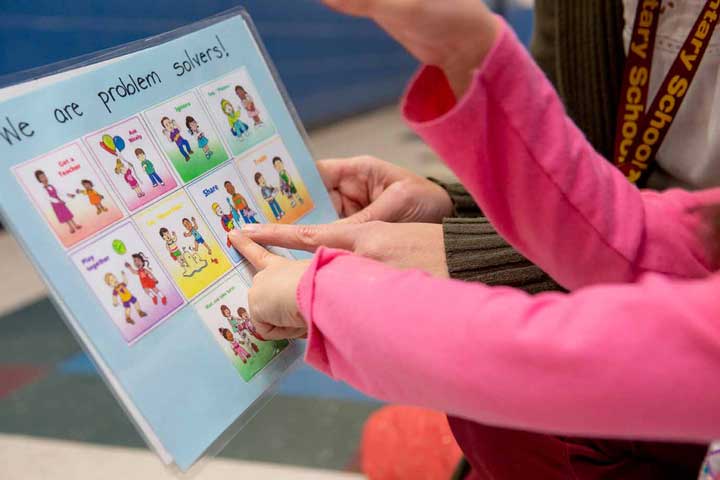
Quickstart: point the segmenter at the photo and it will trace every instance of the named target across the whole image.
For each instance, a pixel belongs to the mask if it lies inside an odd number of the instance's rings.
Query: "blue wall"
[[[338,15],[325,8],[316,0],[248,0],[241,2],[226,0],[143,0],[138,2],[110,0],[101,1],[95,0],[0,0],[0,75],[59,61],[167,31],[241,4],[250,12],[303,120],[308,124],[316,124],[389,103],[397,99],[415,66],[414,61],[392,40],[370,22]],[[509,17],[521,27],[521,36],[528,37],[528,14],[511,13]]]

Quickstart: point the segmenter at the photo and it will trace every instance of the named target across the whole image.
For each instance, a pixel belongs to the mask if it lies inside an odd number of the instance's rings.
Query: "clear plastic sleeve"
[[[0,78],[0,188],[0,217],[22,246],[46,282],[59,312],[143,437],[168,467],[185,474],[205,457],[217,454],[269,400],[278,382],[302,360],[304,342],[266,342],[254,332],[248,318],[247,292],[253,271],[227,242],[227,233],[247,222],[326,223],[337,218],[307,145],[307,135],[247,12],[238,8],[164,34],[50,66]]]

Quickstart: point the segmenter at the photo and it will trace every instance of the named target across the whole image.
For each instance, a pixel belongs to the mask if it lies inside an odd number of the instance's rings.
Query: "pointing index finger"
[[[244,257],[258,270],[262,270],[266,268],[280,257],[270,252],[262,246],[258,244],[245,235],[238,231],[234,231],[229,233],[230,240],[235,249]]]
[[[313,252],[322,246],[353,251],[357,229],[357,225],[344,225],[336,223],[327,225],[305,225],[255,224],[244,227],[243,234],[256,242],[291,249]]]

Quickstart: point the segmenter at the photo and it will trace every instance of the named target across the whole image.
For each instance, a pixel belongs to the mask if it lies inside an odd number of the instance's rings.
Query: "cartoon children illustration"
[[[200,128],[196,120],[191,116],[186,116],[186,125],[191,136],[197,137],[198,147],[204,151],[206,159],[209,159],[213,154],[209,146],[209,141],[205,135],[205,134]]]
[[[167,305],[167,298],[158,288],[158,281],[151,269],[149,260],[143,252],[139,252],[132,255],[133,262],[134,266],[126,262],[125,267],[129,269],[132,273],[138,276],[142,287],[147,295],[151,298],[154,304],[158,306],[158,300],[160,297],[160,301],[163,305]]]
[[[237,192],[236,188],[230,181],[226,181],[224,184],[226,191],[231,197],[228,202],[230,205],[232,210],[239,212],[244,222],[248,224],[253,223],[259,223],[256,218],[257,213],[251,209],[247,201],[244,196]]]
[[[136,297],[128,290],[126,274],[123,270],[121,273],[122,282],[119,282],[116,276],[111,273],[107,273],[104,278],[105,283],[112,289],[113,301],[113,306],[117,307],[120,301],[125,311],[125,319],[128,324],[134,325],[136,323],[132,318],[131,307],[134,307],[140,318],[146,317],[148,315],[141,308]]]
[[[186,237],[193,237],[194,241],[194,250],[196,253],[201,245],[205,247],[207,251],[208,255],[212,255],[212,250],[207,244],[205,240],[202,236],[199,231],[199,227],[195,217],[191,217],[191,219],[185,218],[182,219],[182,223],[186,231],[183,235]]]
[[[242,220],[240,214],[234,207],[232,201],[231,203],[231,199],[226,197],[226,201],[230,209],[231,214],[234,220],[235,225],[240,225],[242,224]]]
[[[147,157],[145,151],[141,148],[136,148],[134,152],[136,157],[140,163],[141,166],[151,181],[152,183],[152,187],[155,188],[159,185],[161,186],[165,186],[164,182],[157,172],[154,165]]]
[[[178,149],[185,159],[186,162],[191,160],[190,156],[195,152],[191,148],[189,142],[181,135],[181,131],[176,122],[168,117],[163,117],[161,120],[161,124],[163,128],[163,134],[173,143],[175,143]]]
[[[37,180],[43,187],[47,193],[50,199],[51,205],[59,223],[68,225],[71,234],[73,234],[82,227],[75,222],[73,214],[61,198],[61,194],[59,192],[53,185],[49,184],[49,181],[45,172],[41,170],[35,171],[35,176]],[[76,196],[72,194],[67,194],[67,197],[71,199]]]
[[[220,205],[216,202],[211,205],[212,212],[220,218],[221,224],[224,230],[228,233],[235,229],[235,225],[236,226],[234,217],[229,214],[225,214]],[[228,235],[227,240],[227,246],[229,247],[233,246]]]
[[[245,110],[250,118],[252,118],[254,122],[256,127],[263,125],[259,112],[252,96],[241,86],[237,85],[235,88],[236,95],[240,98],[242,106]]]
[[[221,305],[220,310],[222,315],[228,322],[234,333],[239,333],[242,328],[240,319],[234,316],[230,308],[226,305]]]
[[[249,314],[245,308],[241,307],[236,311],[240,320],[240,326],[245,329],[249,331],[254,337],[261,341],[266,341],[256,330],[255,326],[252,322],[250,318]]]
[[[122,159],[118,157],[116,161],[115,172],[118,175],[123,177],[125,181],[128,185],[136,194],[138,198],[145,196],[145,194],[139,184],[138,180],[135,176],[132,168],[124,163]]]
[[[252,355],[252,352],[259,352],[259,348],[252,340],[251,332],[246,329],[241,329],[235,338],[240,345],[248,352]]]
[[[257,172],[254,177],[255,182],[260,188],[261,194],[270,207],[273,214],[277,220],[280,220],[285,214],[277,201],[278,190],[274,187],[268,185],[263,175],[259,172]]]
[[[242,140],[245,135],[249,134],[249,126],[241,120],[241,112],[235,109],[234,107],[228,100],[224,99],[221,102],[221,109],[226,116],[231,129],[232,134]]]
[[[259,347],[252,340],[251,335],[262,341],[263,339],[256,334],[254,327],[249,321],[244,321],[237,317],[233,316],[231,309],[226,305],[221,305],[220,309],[223,316],[228,322],[236,336],[236,340],[243,346],[246,351],[251,352],[259,352]],[[240,309],[237,311],[244,310],[245,309]]]
[[[183,268],[188,268],[187,262],[184,257],[177,243],[177,234],[173,230],[172,234],[167,228],[164,227],[159,230],[159,234],[161,238],[165,241],[168,252],[173,261],[177,261]]]
[[[247,359],[251,358],[251,354],[236,340],[231,330],[224,328],[218,328],[219,332],[222,337],[230,343],[231,343],[233,351],[236,356],[240,357],[243,363],[247,363]]]
[[[108,212],[108,209],[102,204],[104,196],[100,194],[94,189],[94,185],[92,181],[85,179],[81,181],[82,189],[77,189],[75,193],[87,196],[90,204],[96,208],[97,215],[100,215],[104,212]]]
[[[297,206],[296,199],[301,205],[304,204],[304,200],[299,194],[297,189],[289,173],[285,167],[283,161],[280,157],[273,157],[273,165],[279,176],[280,188],[282,194],[290,201],[292,209]]]

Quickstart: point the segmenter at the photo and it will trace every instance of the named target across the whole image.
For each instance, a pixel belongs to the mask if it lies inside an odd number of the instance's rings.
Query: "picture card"
[[[123,218],[123,214],[113,198],[109,187],[93,167],[91,161],[78,143],[74,142],[59,149],[15,167],[13,171],[19,182],[60,242],[67,248],[71,247]]]
[[[225,162],[229,157],[216,130],[195,93],[191,91],[146,111],[144,116],[158,143],[178,173],[183,182],[187,183]]]
[[[266,341],[256,330],[251,321],[248,304],[248,285],[239,274],[235,273],[225,279],[195,303],[195,307],[203,322],[219,347],[245,382],[249,382],[289,345],[289,341]]]
[[[231,231],[241,229],[242,225],[250,223],[264,223],[264,219],[258,208],[254,203],[253,196],[247,192],[244,184],[231,162],[188,186],[187,190],[190,195],[222,245],[226,253],[235,263],[239,263],[242,259],[241,255],[232,246],[228,236]]]
[[[129,119],[85,137],[86,146],[92,151],[99,167],[110,181],[127,209],[132,212],[172,191],[177,187],[177,183],[165,158],[153,141],[149,132],[139,117],[135,116]]]
[[[314,202],[288,151],[281,140],[277,139],[256,149],[235,161],[243,179],[247,184],[265,216],[271,223],[293,224],[314,208]]]
[[[133,217],[141,233],[184,296],[190,300],[232,269],[232,264],[200,213],[185,192],[180,190],[150,206]]]
[[[85,278],[90,289],[106,311],[125,341],[131,344],[165,320],[176,310],[184,304],[184,300],[149,247],[142,238],[132,223],[128,221],[96,238],[72,255],[72,260]]]
[[[212,82],[198,89],[218,129],[222,134],[233,155],[237,156],[274,136],[276,132],[276,128],[255,87],[246,68],[244,67],[216,81]]]

